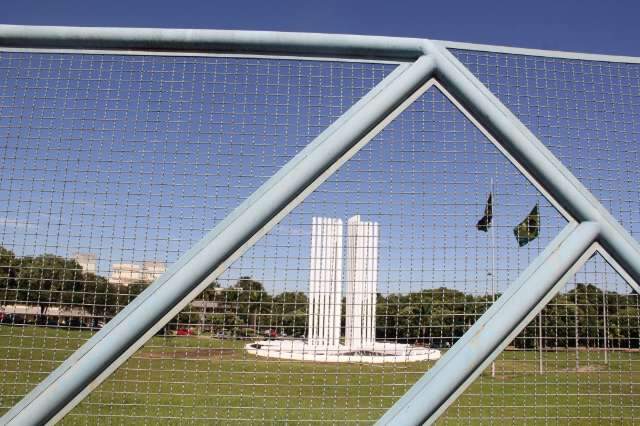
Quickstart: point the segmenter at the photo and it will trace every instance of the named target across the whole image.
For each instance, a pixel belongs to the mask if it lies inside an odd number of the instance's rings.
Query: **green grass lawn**
[[[244,341],[191,337],[154,337],[149,343],[66,417],[63,424],[104,424],[199,423],[205,424],[237,422],[278,424],[326,422],[371,424],[431,366],[427,362],[378,365],[305,363],[262,359],[246,354],[243,349]],[[609,365],[604,364],[603,352],[586,351],[576,352],[544,352],[544,375],[538,372],[538,353],[507,351],[498,359],[495,379],[487,370],[441,418],[443,424],[494,424],[498,422],[513,424],[592,424],[631,423],[640,413],[640,353],[611,352]],[[1,361],[3,374],[1,398],[2,411],[6,410],[89,337],[90,332],[46,328],[1,326],[0,339],[4,353]]]

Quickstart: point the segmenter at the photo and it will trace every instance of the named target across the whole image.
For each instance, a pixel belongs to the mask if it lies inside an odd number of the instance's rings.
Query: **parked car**
[[[96,318],[94,318],[91,323],[91,329],[94,330],[99,330],[104,327],[105,323],[100,321]]]
[[[270,338],[274,338],[278,337],[278,335],[277,330],[273,329],[269,329],[264,332],[264,335]]]
[[[46,326],[51,327],[55,327],[59,326],[59,322],[57,318],[49,318],[45,316],[40,316],[36,321],[36,325]]]
[[[86,328],[89,326],[88,325],[78,318],[73,318],[69,320],[66,325],[67,326],[71,328]]]
[[[194,333],[191,329],[181,328],[176,330],[176,335],[179,336],[189,336],[194,335]]]
[[[0,318],[0,323],[4,324],[23,325],[27,323],[24,317],[20,315],[10,314],[3,314],[1,320]]]

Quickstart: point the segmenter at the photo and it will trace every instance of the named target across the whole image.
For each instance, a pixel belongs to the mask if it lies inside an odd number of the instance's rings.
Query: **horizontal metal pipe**
[[[113,367],[120,355],[136,345],[140,347],[150,336],[148,330],[161,327],[171,318],[166,316],[176,305],[189,303],[186,299],[203,280],[210,278],[213,273],[232,256],[237,255],[245,243],[266,226],[274,216],[284,209],[317,178],[327,170],[431,76],[434,69],[434,61],[428,57],[421,57],[414,63],[384,80],[372,93],[356,104],[306,148],[297,155],[193,248],[186,253],[177,263],[111,321],[2,418],[2,424],[20,425],[46,422],[62,410],[69,410],[71,403],[80,402],[76,397],[88,387],[96,385],[101,373]]]
[[[534,56],[538,57],[576,60],[585,61],[593,61],[636,64],[640,64],[640,57],[577,52],[537,49],[515,47],[462,42],[433,40],[448,49],[455,49],[472,51],[487,52],[502,54]]]
[[[250,31],[187,29],[119,28],[38,26],[0,25],[0,46],[38,48],[108,49],[168,51],[175,50],[183,51],[244,53],[349,57],[353,58],[414,60],[423,55],[423,39],[352,35]]]
[[[413,59],[425,53],[421,46],[423,40],[412,38],[384,37],[282,32],[170,29],[32,26],[12,25],[0,25],[0,46],[33,48],[143,50],[166,51],[184,49],[194,52],[230,52],[299,54],[387,59]],[[640,57],[544,50],[449,41],[437,41],[445,48],[554,58],[640,64]],[[135,36],[131,38],[124,37],[125,33]],[[295,53],[287,48],[294,48]]]
[[[436,72],[439,80],[454,96],[499,142],[545,189],[553,197],[578,221],[591,221],[601,223],[600,242],[636,282],[631,284],[637,291],[640,280],[640,245],[601,204],[541,142],[469,71],[449,52],[438,44],[426,41],[426,51],[430,51],[437,63]]]
[[[577,262],[598,236],[599,224],[591,222],[585,222],[577,226],[572,224],[553,241],[492,306],[438,362],[434,367],[425,374],[379,421],[378,425],[419,425],[425,422],[432,423],[435,419],[475,377],[481,373],[483,365],[491,362],[500,353],[496,349],[510,337],[518,333],[526,326],[529,319],[542,308],[542,300],[550,297],[559,290],[558,283]]]

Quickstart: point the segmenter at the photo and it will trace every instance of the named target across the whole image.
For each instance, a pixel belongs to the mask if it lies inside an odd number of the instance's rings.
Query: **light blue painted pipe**
[[[39,48],[102,49],[137,49],[159,51],[182,51],[214,53],[218,52],[295,55],[338,57],[414,60],[423,55],[423,39],[352,35],[254,31],[187,29],[130,28],[0,25],[0,46]]]
[[[544,301],[548,300],[559,291],[561,280],[591,245],[598,236],[599,224],[591,222],[585,222],[577,226],[571,224],[557,237],[492,306],[444,356],[378,421],[377,425],[395,425],[402,426],[432,423],[458,395],[457,390],[463,389],[481,373],[484,367],[494,360],[508,343],[509,337],[518,334],[544,306]]]
[[[0,24],[0,46],[34,48],[85,50],[99,50],[103,49],[161,51],[181,50],[191,52],[214,52],[275,54],[335,57],[346,56],[377,59],[400,59],[413,60],[427,52],[423,39],[339,34],[325,34],[230,30],[137,28],[37,26]],[[445,48],[519,55],[527,55],[550,58],[571,59],[636,64],[640,63],[640,58],[636,57],[531,49],[447,41],[437,41]]]
[[[77,396],[98,384],[105,376],[100,374],[108,369],[112,370],[124,360],[120,355],[134,347],[139,347],[154,334],[148,330],[159,330],[172,316],[167,314],[189,302],[186,298],[203,281],[211,278],[212,272],[234,255],[280,211],[284,209],[305,189],[432,75],[434,67],[433,59],[425,56],[389,76],[368,95],[356,104],[268,181],[165,273],[77,351],[1,419],[3,424],[22,425],[45,423],[61,412],[66,412],[80,400]]]

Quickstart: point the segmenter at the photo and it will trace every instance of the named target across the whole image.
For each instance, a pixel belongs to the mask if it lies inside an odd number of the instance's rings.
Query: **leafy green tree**
[[[143,280],[139,280],[131,283],[126,286],[118,286],[118,306],[123,307],[130,303],[139,295],[149,286],[148,282]]]
[[[216,281],[215,281],[207,287],[201,294],[198,298],[199,300],[210,301],[214,302],[215,301],[219,301],[221,293],[221,288],[220,284]]]
[[[244,276],[240,278],[232,288],[226,290],[226,302],[231,304],[234,311],[240,320],[245,324],[253,329],[256,333],[270,325],[271,296],[265,291],[262,283],[249,277]]]
[[[307,321],[308,297],[303,292],[283,292],[273,297],[272,301],[272,305],[270,309],[271,313],[271,327],[284,331],[288,334],[296,336],[304,335],[306,333]]]
[[[45,315],[48,308],[54,306],[60,307],[64,304],[81,304],[84,293],[85,277],[80,266],[76,261],[50,254],[46,254],[34,257],[22,257],[17,273],[17,300],[26,304],[40,306],[40,315]]]
[[[166,334],[167,330],[188,329],[192,327],[201,323],[199,313],[193,312],[187,310],[183,310],[174,317],[160,330],[158,334]]]
[[[227,314],[234,314],[237,318],[239,322],[247,327],[251,327],[253,333],[257,333],[259,330],[269,328],[271,324],[271,314],[272,297],[266,292],[262,283],[249,277],[243,276],[231,287],[215,291],[213,297],[217,304],[216,311]]]
[[[1,246],[0,247],[0,297],[4,303],[10,302],[15,299],[17,287],[17,270],[19,265],[19,261],[13,252]]]
[[[233,288],[240,289],[244,291],[265,292],[264,287],[262,283],[248,276],[242,276],[236,283]]]
[[[575,347],[576,342],[575,335],[575,318],[580,314],[577,305],[573,303],[572,298],[565,294],[560,294],[555,296],[552,300],[542,312],[542,341],[543,347]],[[538,318],[527,326],[525,333],[528,337],[529,341],[525,343],[520,339],[516,339],[516,346],[533,348],[538,346],[535,340],[540,332],[538,325]]]
[[[223,332],[228,335],[234,335],[238,334],[240,329],[243,325],[242,321],[233,313],[216,313],[208,315],[205,319],[205,323],[211,327],[212,331],[217,332]]]
[[[636,349],[640,348],[640,309],[637,304],[634,306],[627,306],[620,309],[616,316],[610,317],[609,326],[610,340],[612,347],[632,349]]]
[[[91,273],[85,273],[83,284],[83,298],[65,295],[66,303],[70,303],[82,308],[89,312],[95,317],[102,317],[102,319],[113,316],[122,308],[119,304],[120,298],[120,290],[118,286],[110,283],[105,277]],[[75,292],[76,296],[79,293]]]

